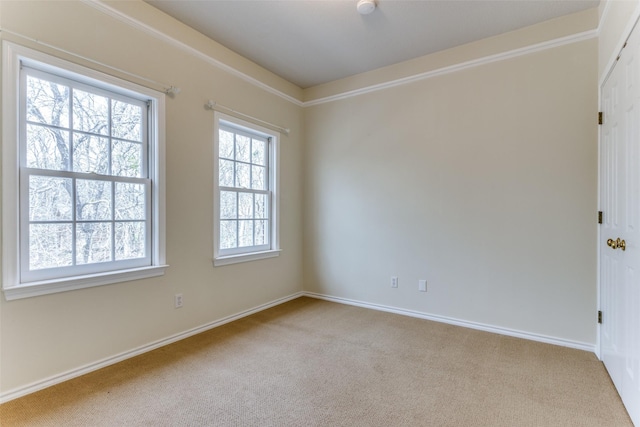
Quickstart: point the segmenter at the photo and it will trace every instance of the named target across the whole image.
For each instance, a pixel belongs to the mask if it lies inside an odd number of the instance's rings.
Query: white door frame
[[[635,27],[640,21],[640,4],[634,11],[623,32],[620,39],[616,45],[615,53],[610,58],[607,64],[606,72],[600,78],[598,85],[598,108],[601,113],[604,109],[602,102],[602,90],[608,78],[616,65],[621,52]],[[601,268],[600,249],[601,229],[600,224],[597,224],[597,239],[596,243],[597,263],[597,310],[602,310],[601,299]],[[598,131],[598,190],[597,201],[598,211],[602,211],[602,205],[601,200],[602,190],[601,186],[602,182],[602,170],[601,166],[602,154],[602,143],[601,139],[602,135],[601,129],[599,126]],[[598,359],[602,361],[601,334],[601,328],[598,323],[595,352]]]

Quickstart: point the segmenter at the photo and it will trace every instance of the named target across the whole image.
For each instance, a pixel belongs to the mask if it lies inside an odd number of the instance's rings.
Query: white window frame
[[[279,244],[279,166],[279,147],[280,133],[220,112],[215,110],[214,115],[214,199],[214,255],[213,262],[214,266],[219,266],[274,257],[278,257],[281,250]],[[240,132],[244,132],[268,139],[268,185],[270,217],[269,229],[270,227],[269,244],[263,247],[257,247],[237,248],[223,251],[220,247],[220,197],[221,189],[219,183],[219,136],[221,126],[235,128]]]
[[[162,275],[167,267],[165,263],[165,182],[164,178],[165,160],[164,133],[165,95],[160,92],[135,84],[8,41],[3,41],[3,95],[2,104],[3,118],[2,151],[3,156],[2,189],[2,238],[3,260],[2,288],[6,299],[10,300],[146,278]],[[21,240],[21,214],[28,220],[24,194],[20,194],[19,180],[26,176],[20,165],[21,124],[20,109],[20,65],[26,66],[67,79],[148,102],[149,107],[148,146],[148,174],[150,189],[150,237],[150,256],[142,266],[126,262],[112,270],[98,271],[84,268],[69,269],[68,276],[41,278],[37,274],[25,278],[21,272],[21,258],[29,254]]]

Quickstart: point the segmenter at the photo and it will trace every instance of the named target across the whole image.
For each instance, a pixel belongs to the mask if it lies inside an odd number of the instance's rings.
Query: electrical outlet
[[[394,288],[398,288],[398,277],[394,276],[392,276],[391,279],[391,287]]]
[[[422,292],[427,292],[427,281],[424,279],[420,279],[419,282],[418,290]]]
[[[175,303],[175,308],[181,308],[183,305],[183,296],[180,292],[180,294],[175,294],[174,305]]]

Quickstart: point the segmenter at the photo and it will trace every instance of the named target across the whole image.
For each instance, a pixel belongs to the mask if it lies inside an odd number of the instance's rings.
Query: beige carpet
[[[601,363],[590,353],[401,316],[306,298],[301,298],[238,321],[0,406],[0,424],[5,426],[414,426],[628,426],[632,425]]]

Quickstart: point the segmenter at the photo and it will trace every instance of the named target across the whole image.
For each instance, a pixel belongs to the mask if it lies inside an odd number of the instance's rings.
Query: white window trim
[[[279,149],[280,133],[220,112],[214,111],[214,142],[213,153],[214,175],[214,222],[213,226],[214,234],[213,238],[214,250],[213,265],[217,267],[232,264],[270,258],[277,257],[281,253],[279,234]],[[219,130],[221,121],[226,122],[235,127],[244,128],[247,132],[258,133],[271,138],[271,143],[269,163],[269,176],[272,194],[271,213],[271,224],[270,249],[230,255],[221,256],[219,248],[220,218],[219,202],[220,198],[220,192],[218,176]]]
[[[165,251],[165,132],[164,128],[165,106],[165,95],[161,93],[49,55],[8,41],[3,41],[3,88],[2,111],[3,116],[2,151],[2,286],[6,300],[11,300],[146,278],[163,275],[166,268]],[[150,144],[150,163],[149,176],[152,180],[152,197],[151,216],[152,228],[151,265],[143,267],[26,283],[21,282],[20,274],[19,197],[18,184],[20,171],[19,148],[16,142],[19,134],[19,82],[21,61],[35,63],[40,68],[64,76],[65,72],[73,74],[74,79],[78,80],[78,75],[84,76],[84,83],[94,83],[98,81],[103,85],[147,96],[151,101],[150,106],[152,115],[157,117],[148,137],[155,143]]]

